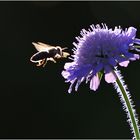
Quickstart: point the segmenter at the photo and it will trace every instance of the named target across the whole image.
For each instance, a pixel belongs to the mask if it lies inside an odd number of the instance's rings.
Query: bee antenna
[[[36,43],[34,42],[31,43],[35,46]]]
[[[66,47],[64,48],[62,48],[62,50],[69,49]]]

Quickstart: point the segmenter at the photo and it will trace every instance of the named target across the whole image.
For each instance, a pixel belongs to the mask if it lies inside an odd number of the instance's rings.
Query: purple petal
[[[64,78],[67,79],[70,74],[70,73],[66,71],[62,71],[62,73],[61,73]]]
[[[129,61],[122,61],[124,62],[120,62],[119,65],[125,67],[127,67],[129,63]]]
[[[71,84],[68,90],[68,93],[71,93],[72,91],[73,84],[75,83],[76,79],[75,79],[71,81],[70,80]]]
[[[75,86],[75,91],[77,91],[79,86],[84,80],[85,78],[84,77],[79,80],[77,82]]]
[[[114,83],[116,81],[117,77],[113,71],[110,72],[105,74],[105,81],[108,83]]]
[[[134,56],[136,59],[140,59],[140,55],[136,54],[134,54]]]
[[[140,39],[135,38],[134,41],[134,43],[139,44],[140,44]]]
[[[95,77],[94,75],[90,81],[90,89],[96,91],[98,88],[100,84],[100,80],[98,76],[98,74],[95,75]]]
[[[127,35],[132,38],[133,38],[137,35],[136,34],[137,29],[133,27],[129,27],[127,31]]]
[[[64,68],[65,69],[67,69],[71,67],[76,63],[74,62],[67,62],[69,63],[65,63]]]
[[[130,58],[131,61],[135,61],[136,59],[140,59],[140,55],[136,54],[132,55],[135,57]]]

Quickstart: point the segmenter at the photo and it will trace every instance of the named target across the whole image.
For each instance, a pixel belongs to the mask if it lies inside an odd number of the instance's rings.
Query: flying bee
[[[63,51],[68,48],[64,47],[66,48],[62,48],[59,46],[53,46],[43,43],[39,42],[35,43],[34,42],[32,43],[38,52],[33,55],[30,59],[31,62],[36,63],[37,63],[37,66],[42,66],[44,67],[49,60],[55,63],[56,63],[56,60],[62,58],[67,58],[70,54],[66,52]]]

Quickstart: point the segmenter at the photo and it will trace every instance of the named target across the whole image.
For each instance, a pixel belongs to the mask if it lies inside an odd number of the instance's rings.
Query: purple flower
[[[110,29],[104,24],[102,24],[102,28],[100,25],[93,26],[95,25],[91,25],[89,30],[82,29],[81,33],[81,37],[76,37],[76,38],[78,42],[72,44],[76,47],[72,50],[74,51],[74,55],[72,55],[73,62],[66,63],[64,67],[65,71],[62,71],[62,75],[66,80],[66,82],[70,82],[71,84],[69,88],[68,92],[71,93],[73,84],[76,83],[75,88],[76,92],[78,88],[78,86],[82,83],[80,82],[86,81],[86,83],[90,82],[90,89],[95,91],[99,88],[101,78],[103,73],[105,73],[105,81],[108,83],[114,83],[116,80],[116,76],[113,71],[115,66],[119,65],[125,67],[127,67],[131,59],[133,62],[134,60],[139,59],[139,54],[138,54],[134,52],[139,51],[139,50],[135,48],[134,43],[136,44],[140,44],[140,40],[135,38],[137,30],[133,27],[129,27],[128,29],[122,30],[120,26],[115,28],[114,30]]]

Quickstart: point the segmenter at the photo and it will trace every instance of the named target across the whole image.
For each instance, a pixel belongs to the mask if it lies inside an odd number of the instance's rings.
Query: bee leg
[[[43,66],[44,68],[47,63],[47,59],[44,59],[44,63]]]
[[[57,59],[61,58],[61,56],[62,55],[56,54],[54,58],[58,58]]]
[[[40,60],[39,62],[38,60],[38,64],[35,66],[41,66],[42,65]]]
[[[56,62],[53,58],[49,58],[49,60],[54,62],[55,64]]]
[[[43,66],[45,62],[45,59],[38,61],[38,64],[35,66]]]

